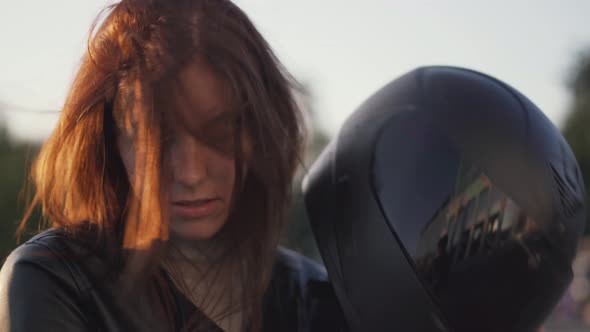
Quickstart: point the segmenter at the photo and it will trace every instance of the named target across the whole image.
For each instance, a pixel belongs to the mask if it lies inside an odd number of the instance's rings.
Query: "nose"
[[[172,175],[175,183],[190,188],[198,187],[206,178],[209,174],[208,160],[207,156],[209,152],[206,146],[201,142],[190,135],[181,135],[175,139],[175,142],[169,146],[168,157],[171,167]]]

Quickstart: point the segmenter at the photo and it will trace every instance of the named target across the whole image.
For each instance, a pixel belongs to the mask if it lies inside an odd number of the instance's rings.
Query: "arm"
[[[0,272],[0,331],[10,332],[43,331],[90,331],[88,323],[81,309],[81,296],[74,279],[65,263],[49,249],[38,244],[28,243],[17,248],[7,259]]]

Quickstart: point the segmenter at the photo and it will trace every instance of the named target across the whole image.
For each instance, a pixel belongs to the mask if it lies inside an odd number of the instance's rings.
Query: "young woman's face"
[[[173,98],[177,101],[174,110],[167,110],[169,127],[164,147],[164,169],[169,171],[162,184],[169,191],[170,224],[171,236],[185,240],[208,240],[218,233],[227,221],[230,212],[235,178],[234,146],[235,120],[235,111],[228,108],[227,98],[224,94],[224,83],[205,63],[197,62],[186,67],[179,75],[179,85],[181,92]],[[117,142],[119,150],[128,175],[132,180],[134,167],[132,140],[126,135],[119,134]],[[244,130],[241,139],[246,160],[249,153],[249,140]]]

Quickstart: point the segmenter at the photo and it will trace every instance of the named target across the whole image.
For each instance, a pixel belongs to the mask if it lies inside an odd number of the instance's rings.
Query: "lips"
[[[191,200],[182,200],[174,201],[173,203],[174,205],[185,206],[197,206],[205,204],[215,199],[213,198],[209,199],[205,199]]]
[[[212,215],[216,213],[221,207],[221,200],[214,198],[209,199],[187,200],[178,200],[172,202],[172,213],[180,217],[185,218],[200,218]]]

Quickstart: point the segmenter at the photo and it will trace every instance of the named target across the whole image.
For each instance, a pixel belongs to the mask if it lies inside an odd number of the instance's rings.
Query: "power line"
[[[53,114],[57,115],[61,112],[58,110],[37,109],[20,106],[16,105],[12,105],[0,102],[0,112],[3,113],[25,113],[34,114],[32,113],[41,114]]]

